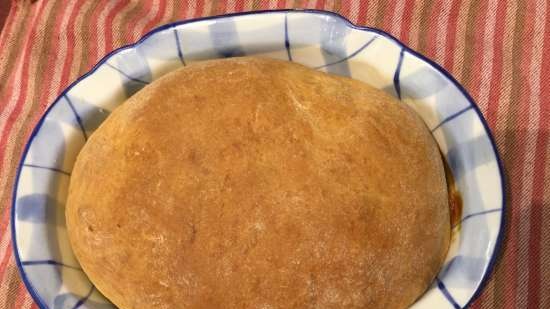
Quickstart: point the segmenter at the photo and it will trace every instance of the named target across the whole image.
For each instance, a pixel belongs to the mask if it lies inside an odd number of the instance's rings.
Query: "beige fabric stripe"
[[[269,1],[267,0],[253,0],[253,4],[254,10],[264,10],[269,9]],[[226,11],[224,11],[223,10],[224,2],[228,2],[232,0],[217,0],[219,1],[218,8],[219,6],[218,13],[219,14],[225,14],[227,11],[227,8],[229,8],[228,3],[225,4],[226,8]]]
[[[212,15],[213,13],[214,2],[215,3],[217,3],[217,0],[205,0],[204,3],[202,12],[200,14],[201,16],[205,16]]]
[[[486,114],[487,110],[490,88],[491,76],[493,76],[489,73],[493,71],[493,55],[494,35],[493,33],[496,29],[496,23],[497,7],[499,0],[488,0],[488,7],[487,14],[485,17],[485,28],[482,46],[482,65],[480,71],[484,73],[481,75],[480,88],[478,94],[477,103],[483,113]]]
[[[334,11],[338,12],[340,15],[342,12],[342,1],[338,0],[334,0],[332,6],[329,6],[328,9]],[[327,3],[329,3],[328,1]]]
[[[141,2],[138,4],[140,11],[139,10],[140,17],[137,21],[133,21],[136,25],[127,25],[130,32],[131,37],[128,42],[134,42],[138,40],[143,34],[143,32],[147,24],[153,19],[155,14],[158,9],[158,0],[153,0],[151,9],[146,9],[145,3]]]
[[[225,12],[228,13],[234,13],[236,9],[236,1],[234,0],[227,0],[226,3],[226,7]],[[268,7],[270,4],[271,3],[268,3]]]
[[[130,40],[130,38],[125,37],[125,32],[123,29],[132,27],[128,23],[131,16],[134,16],[138,7],[138,1],[131,1],[128,5],[124,6],[122,10],[116,14],[116,15],[113,19],[113,36],[114,34],[113,42],[115,46],[118,46],[124,44]]]
[[[253,1],[248,0],[245,2],[244,9],[244,10],[249,11],[253,9]],[[287,8],[288,6],[288,0],[287,2]]]
[[[412,8],[413,12],[411,18],[411,23],[409,27],[409,37],[407,45],[417,51],[418,46],[419,34],[423,31],[420,28],[420,22],[422,10],[421,9],[422,5],[424,5],[424,1],[414,1],[414,7]],[[416,34],[416,37],[413,36]]]
[[[350,11],[348,16],[346,16],[352,23],[356,24],[358,23],[359,9],[359,5],[360,5],[359,1],[352,1],[350,5]]]
[[[278,0],[269,0],[268,5],[269,9],[273,9],[276,8]]]
[[[477,1],[475,0],[462,0],[459,10],[459,14],[457,20],[456,32],[455,41],[455,50],[452,56],[453,58],[453,67],[449,69],[451,69],[455,78],[462,82],[462,78],[461,78],[464,67],[464,60],[463,55],[464,55],[467,43],[466,44],[467,23],[469,12],[470,5],[471,1]]]
[[[83,20],[85,15],[84,11],[85,12],[89,11],[93,1],[84,1],[78,8],[78,13],[75,18],[73,28],[68,30],[74,32],[74,43],[73,52],[71,56],[71,61],[68,81],[70,82],[74,81],[76,77],[81,75],[83,72],[79,70],[83,65],[82,55],[83,51],[83,45],[86,40],[81,31],[79,30],[82,26]]]
[[[447,28],[449,20],[450,12],[452,5],[452,1],[443,1],[442,7],[442,11],[443,12],[439,13],[437,24],[437,28],[435,48],[435,59],[439,63],[444,63],[446,55],[447,35],[448,37]]]
[[[499,85],[501,90],[499,96],[499,101],[497,113],[496,130],[498,132],[503,131],[506,124],[506,120],[508,113],[508,108],[510,104],[510,96],[512,89],[512,79],[513,45],[513,41],[514,37],[513,30],[515,28],[517,4],[516,1],[509,1],[507,4],[506,13],[506,17],[503,41],[503,51],[502,76]],[[497,143],[502,142],[505,139],[497,139]],[[501,143],[500,146],[504,146]]]
[[[82,74],[89,70],[88,64],[89,52],[88,54],[91,37],[91,30],[89,26],[92,14],[96,9],[96,8],[102,1],[87,1],[83,6],[91,5],[87,9],[83,8],[82,9],[83,14],[77,18],[77,23],[79,26],[77,32],[77,37],[82,38],[82,48],[79,54],[75,53],[74,58],[77,59],[81,59],[80,66],[78,70],[79,74]]]
[[[181,14],[182,8],[182,3],[179,1],[171,1],[172,9],[172,15],[169,22],[173,22],[182,19],[180,18]],[[170,5],[170,3],[166,4],[169,5]]]
[[[379,0],[373,0],[368,2],[367,8],[366,23],[367,26],[375,26],[376,17],[378,13]]]
[[[532,105],[536,105],[537,113],[538,116],[542,104],[541,97],[546,94],[541,93],[540,87],[541,83],[541,67],[543,55],[543,47],[545,36],[550,29],[546,29],[546,20],[548,12],[548,4],[543,1],[535,6],[533,39],[532,50],[532,58],[529,71],[531,91],[530,96],[530,101]],[[544,127],[544,124],[532,124],[528,127],[533,130]],[[545,77],[548,82],[550,77]],[[550,108],[548,105],[546,108]]]
[[[166,3],[164,7],[164,11],[160,14],[162,14],[159,19],[153,27],[154,28],[171,21],[174,14],[173,6],[168,3]],[[153,29],[147,29],[147,31],[151,31]],[[164,1],[166,0],[162,0],[160,1]]]
[[[387,13],[386,10],[388,3],[384,1],[381,1],[377,3],[376,12],[376,16],[374,20],[371,20],[374,22],[374,26],[378,28],[382,28],[385,14]]]
[[[405,1],[398,1],[393,12],[389,12],[388,14],[392,14],[391,24],[389,28],[390,31],[394,36],[399,37],[401,30],[403,26],[403,15],[406,8],[405,7]]]
[[[340,1],[332,0],[328,0],[326,1],[325,2],[324,7],[323,9],[327,10],[338,11],[338,7],[337,9],[336,4]]]
[[[289,7],[296,8],[300,8],[302,5],[302,0],[287,0],[287,4]]]
[[[48,91],[48,95],[46,98],[46,102],[42,103],[52,103],[62,89],[59,89],[63,70],[64,69],[63,65],[66,57],[70,57],[73,55],[67,55],[68,46],[68,42],[67,31],[60,30],[56,35],[59,36],[59,40],[58,44],[57,55],[53,64],[54,72],[50,76],[52,80],[51,84],[54,87],[49,87],[49,89],[43,89],[40,91]],[[60,11],[63,11],[62,20],[60,25],[61,29],[67,29],[69,20],[71,15],[76,8],[77,0],[71,0],[67,5],[66,9]]]
[[[408,46],[416,50],[418,47],[421,34],[422,31],[425,31],[425,29],[420,27],[421,23],[422,8],[425,6],[424,1],[414,1],[414,6],[412,9],[413,11],[411,19],[411,24],[409,34]]]
[[[107,53],[107,49],[105,35],[105,30],[107,26],[107,18],[109,14],[117,3],[116,1],[108,1],[106,5],[103,7],[98,15],[97,29],[93,29],[97,32],[96,38],[97,36],[97,50],[94,55],[98,59],[93,61],[92,65],[95,65],[96,61],[100,59]]]
[[[189,3],[188,10],[185,15],[185,19],[189,19],[193,17],[196,11],[197,6],[197,2],[195,1],[190,1],[189,0],[188,5]]]
[[[463,69],[460,75],[460,79],[463,85],[468,89],[470,89],[471,74],[473,67],[475,52],[474,46],[473,45],[475,41],[475,36],[478,31],[476,21],[477,15],[479,14],[479,10],[481,3],[477,1],[471,1],[468,10],[468,14],[466,20],[466,29],[465,38],[463,38],[467,41],[463,43],[469,47],[463,49],[462,60],[463,58],[464,63],[462,67]]]
[[[426,0],[423,7],[422,7],[419,24],[420,31],[427,32],[431,30],[428,28],[431,12],[434,4],[432,0]],[[418,41],[417,50],[420,52],[425,54],[427,52],[428,36],[424,34],[418,37]]]

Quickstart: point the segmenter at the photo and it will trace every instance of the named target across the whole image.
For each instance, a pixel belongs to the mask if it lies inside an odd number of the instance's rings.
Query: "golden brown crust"
[[[234,58],[196,63],[171,73],[140,91],[114,112],[91,137],[81,152],[72,174],[66,214],[70,238],[75,253],[85,271],[100,291],[122,309],[163,308],[207,309],[212,308],[304,309],[311,308],[406,308],[428,287],[441,265],[448,247],[450,233],[447,194],[442,164],[436,144],[418,116],[388,95],[359,82],[314,71],[293,63],[257,58]]]

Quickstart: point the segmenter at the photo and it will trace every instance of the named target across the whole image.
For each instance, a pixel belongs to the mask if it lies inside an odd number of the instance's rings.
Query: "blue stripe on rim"
[[[50,265],[64,267],[76,270],[83,271],[80,267],[64,264],[64,263],[53,260],[30,260],[28,261],[23,261],[21,262],[23,266],[43,265]]]
[[[83,136],[86,142],[88,139],[88,138],[85,127],[84,126],[81,118],[68,95],[67,95],[62,96],[66,99],[67,103],[74,114],[76,120],[82,132]]]
[[[479,212],[469,214],[463,217],[458,224],[456,224],[453,228],[457,226],[462,224],[464,222],[473,217],[483,216],[489,214],[497,212],[502,212],[502,209],[498,208],[494,208],[496,209],[491,209]]]
[[[177,49],[178,53],[178,57],[179,57],[181,63],[185,66],[186,66],[186,64],[185,59],[184,59],[182,50],[181,46],[178,32],[176,28],[173,29],[174,32]]]
[[[72,307],[72,309],[76,309],[83,305],[89,298],[95,289],[95,286],[92,285],[87,295],[86,295],[79,299],[77,303]]]
[[[497,164],[501,183],[502,212],[499,230],[493,254],[479,284],[476,290],[470,299],[463,308],[467,308],[479,295],[482,291],[495,265],[497,254],[501,249],[503,243],[504,227],[506,222],[505,217],[507,206],[505,195],[506,189],[503,164],[498,152],[493,136],[485,119],[473,99],[467,92],[452,76],[452,75],[438,64],[410,48],[391,35],[379,29],[365,26],[359,26],[354,24],[346,18],[334,12],[310,9],[285,9],[281,10],[264,10],[248,12],[243,12],[199,18],[165,24],[150,31],[135,43],[121,47],[112,51],[105,56],[89,71],[77,79],[66,88],[48,108],[38,122],[31,134],[22,154],[16,173],[15,183],[13,188],[12,201],[11,216],[10,220],[13,246],[16,263],[24,283],[33,298],[41,309],[49,309],[34,288],[26,276],[19,255],[17,244],[15,230],[15,210],[17,189],[22,168],[31,144],[42,125],[46,117],[51,110],[59,101],[64,96],[77,84],[85,78],[92,74],[112,56],[124,50],[132,48],[139,45],[149,37],[158,32],[177,26],[200,21],[211,20],[223,17],[230,17],[279,13],[309,13],[330,16],[340,19],[347,24],[350,28],[363,31],[370,31],[385,37],[400,46],[403,50],[424,61],[441,73],[464,95],[479,118],[490,141]]]
[[[472,105],[470,105],[459,111],[449,116],[444,119],[437,125],[432,129],[430,131],[433,133],[439,128],[445,124],[446,123],[451,121],[457,117],[461,115],[471,109],[472,109]]]
[[[131,76],[130,75],[114,65],[107,62],[104,63],[109,67],[113,69],[128,79],[145,85],[149,84],[149,83],[138,78],[135,78]]]
[[[453,297],[448,290],[443,282],[437,277],[436,276],[435,280],[438,288],[451,305],[456,309],[460,309],[461,308],[460,306]]]
[[[41,169],[49,170],[55,172],[68,176],[72,175],[71,174],[70,172],[67,172],[58,168],[52,167],[43,166],[34,164],[23,164],[23,167],[25,167]]]
[[[314,68],[313,69],[317,70],[341,63],[351,59],[357,55],[362,52],[372,44],[377,38],[375,35],[374,37],[370,39],[364,44],[355,51],[352,53],[344,57],[343,58],[333,62],[324,64],[325,65],[318,66]]]
[[[288,14],[285,14],[284,23],[285,42],[285,48],[287,53],[288,61],[293,61],[292,56],[289,38],[288,29]]]
[[[401,70],[404,58],[405,47],[402,47],[400,51],[397,66],[394,74],[393,79],[394,88],[399,99],[401,100],[401,95],[400,78]]]

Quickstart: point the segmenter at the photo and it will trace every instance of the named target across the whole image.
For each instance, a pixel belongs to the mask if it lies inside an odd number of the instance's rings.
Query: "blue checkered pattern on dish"
[[[35,129],[26,147],[20,166],[14,191],[12,225],[16,258],[25,283],[40,307],[53,309],[76,308],[102,309],[115,308],[93,286],[81,269],[70,248],[65,227],[64,207],[72,168],[78,153],[88,138],[116,107],[149,83],[170,71],[193,62],[214,58],[255,55],[298,62],[316,69],[361,80],[393,95],[408,104],[420,114],[431,131],[453,172],[464,203],[463,218],[456,228],[446,263],[429,290],[414,304],[413,308],[464,308],[479,290],[493,264],[496,247],[500,239],[504,204],[502,170],[490,133],[478,109],[464,89],[441,68],[403,45],[387,34],[375,29],[357,27],[336,14],[318,11],[272,11],[201,19],[165,25],[151,32],[136,44],[116,50],[107,56],[86,75],[75,82],[56,100]]]

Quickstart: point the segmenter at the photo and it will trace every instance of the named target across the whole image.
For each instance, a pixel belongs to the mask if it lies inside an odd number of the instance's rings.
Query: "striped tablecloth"
[[[464,85],[477,102],[493,131],[506,169],[508,193],[508,210],[506,214],[506,233],[500,259],[485,289],[472,307],[477,308],[550,308],[550,145],[549,141],[550,115],[550,4],[547,0],[465,0],[343,1],[295,1],[289,0],[253,1],[229,0],[168,2],[163,0],[138,1],[134,0],[56,0],[13,0],[0,37],[0,308],[23,308],[36,307],[20,280],[13,256],[9,224],[11,191],[17,164],[29,133],[45,109],[68,84],[87,71],[106,53],[122,45],[135,41],[152,28],[172,21],[239,11],[278,8],[314,8],[336,11],[355,23],[381,28],[442,65]]]

